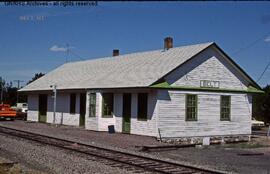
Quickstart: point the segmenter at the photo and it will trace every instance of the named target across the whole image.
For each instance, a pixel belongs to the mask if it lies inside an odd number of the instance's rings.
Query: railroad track
[[[125,152],[121,152],[116,150],[108,149],[91,145],[76,142],[57,138],[39,134],[29,132],[15,129],[2,126],[0,126],[0,133],[9,135],[10,136],[19,137],[25,139],[30,140],[44,144],[53,146],[69,150],[88,155],[107,160],[108,161],[113,162],[113,166],[125,168],[127,169],[132,168],[136,171],[141,173],[142,171],[149,172],[169,174],[221,174],[221,172],[198,168],[198,167],[189,166],[152,158],[134,154]]]
[[[252,135],[263,136],[267,136],[267,132],[261,131],[252,131]]]

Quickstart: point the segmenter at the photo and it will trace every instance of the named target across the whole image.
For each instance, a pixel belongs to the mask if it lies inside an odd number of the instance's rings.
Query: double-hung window
[[[220,101],[220,120],[223,121],[228,121],[230,120],[231,106],[231,97],[229,96],[221,96]]]
[[[112,117],[113,115],[114,100],[114,96],[113,93],[103,93],[102,96],[103,97],[102,104],[102,117]]]
[[[89,117],[95,117],[96,115],[96,93],[90,93],[89,96]]]
[[[186,97],[186,121],[197,121],[197,95],[189,94],[187,94]]]

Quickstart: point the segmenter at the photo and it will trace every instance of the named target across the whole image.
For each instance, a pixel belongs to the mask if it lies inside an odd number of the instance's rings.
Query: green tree
[[[264,94],[256,95],[253,98],[253,114],[251,115],[257,119],[265,122],[266,123],[270,123],[270,84],[263,88],[263,89],[265,93]]]
[[[1,99],[2,99],[1,103],[3,102],[5,104],[15,105],[17,96],[17,89],[16,87],[12,87],[12,82],[8,83],[6,83],[6,81],[2,79],[0,79],[0,85]],[[23,101],[23,98],[22,99]]]
[[[34,76],[27,84],[29,84],[41,77],[45,75],[44,73],[40,72],[41,73],[36,73]]]
[[[16,104],[17,98],[17,93],[19,89],[17,87],[13,87],[12,82],[8,83],[6,83],[6,81],[0,77],[0,100],[2,99],[1,103],[2,102],[6,104],[10,104],[12,106]],[[43,73],[39,72],[41,73],[36,73],[32,79],[26,84],[28,84],[34,81],[43,76],[44,76],[44,73]],[[19,97],[18,100],[20,103],[23,102],[27,102],[27,96],[23,94],[19,94],[18,97]]]

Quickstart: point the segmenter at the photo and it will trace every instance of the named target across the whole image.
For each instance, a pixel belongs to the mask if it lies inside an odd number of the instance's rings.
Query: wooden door
[[[85,121],[86,107],[86,93],[81,93],[80,96],[80,121],[79,125],[81,126],[85,126]]]
[[[47,120],[47,96],[48,98],[47,94],[40,94],[39,97],[39,116],[38,118],[39,122],[44,122],[44,124]]]
[[[122,112],[123,119],[122,124],[123,122],[122,127],[122,132],[125,133],[130,133],[130,131],[131,123],[130,125],[131,119],[131,94],[129,93],[124,93],[123,96],[123,114]]]

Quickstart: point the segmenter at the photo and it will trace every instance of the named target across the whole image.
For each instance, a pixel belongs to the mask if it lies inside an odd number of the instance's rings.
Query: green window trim
[[[112,118],[113,116],[114,100],[114,94],[112,93],[103,93],[102,96],[102,118]]]
[[[189,121],[197,121],[198,107],[198,96],[194,94],[186,94],[186,110],[185,108],[186,115],[186,119],[184,120]]]
[[[71,93],[70,96],[70,114],[75,114],[76,112],[76,94],[75,93]]]
[[[231,119],[231,96],[227,95],[221,95],[220,98],[220,120],[223,121],[230,121]]]
[[[89,96],[89,117],[96,117],[96,93],[90,93]]]
[[[147,121],[148,117],[148,93],[138,93],[137,109],[137,120],[140,121]]]

